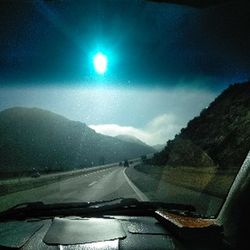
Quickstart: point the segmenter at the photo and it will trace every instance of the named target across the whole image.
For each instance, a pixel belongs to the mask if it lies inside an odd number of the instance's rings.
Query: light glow
[[[94,56],[93,61],[95,69],[95,71],[99,74],[104,74],[106,72],[107,68],[107,57],[101,53],[100,52],[98,53]]]

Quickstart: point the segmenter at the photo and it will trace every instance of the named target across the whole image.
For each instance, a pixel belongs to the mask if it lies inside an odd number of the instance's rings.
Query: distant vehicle
[[[123,166],[125,167],[129,167],[129,163],[128,160],[125,160]]]
[[[41,176],[39,172],[38,171],[33,173],[32,173],[31,177],[33,178],[37,178]]]
[[[142,154],[141,159],[143,163],[147,160],[147,156],[145,155],[143,155]]]
[[[128,162],[131,164],[133,164],[133,161]]]
[[[122,162],[119,162],[119,166],[122,166]]]

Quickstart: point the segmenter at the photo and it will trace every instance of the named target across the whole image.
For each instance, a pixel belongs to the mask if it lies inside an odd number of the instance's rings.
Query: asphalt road
[[[112,167],[114,168],[104,169],[93,172],[77,177],[73,178],[53,184],[48,187],[51,191],[47,194],[41,197],[42,200],[49,203],[57,201],[63,202],[78,201],[87,201],[106,200],[113,199],[118,197],[131,198],[136,198],[140,200],[146,200],[147,198],[141,191],[137,189],[135,185],[131,182],[125,173],[125,167]]]
[[[103,169],[88,173],[75,177],[53,183],[48,185],[19,192],[0,197],[0,211],[6,209],[19,203],[37,201],[42,201],[46,203],[67,202],[79,202],[103,200],[107,200],[119,197],[128,198],[136,198],[139,200],[160,200],[168,202],[172,202],[191,203],[197,207],[204,214],[209,206],[210,210],[209,214],[213,214],[218,208],[221,202],[216,198],[205,194],[201,194],[192,190],[166,183],[157,182],[148,176],[134,172],[140,179],[141,185],[135,185],[126,173],[127,171],[133,168],[132,166],[128,169],[117,166],[111,168]]]
[[[113,199],[118,197],[131,198],[136,198],[139,200],[147,200],[147,198],[129,179],[125,173],[126,168],[117,166],[112,168],[102,169],[99,170],[56,182],[51,184],[28,190],[17,192],[3,196],[0,196],[0,211],[2,211],[17,204],[26,202],[41,201],[45,203],[68,202],[79,202],[103,200]]]

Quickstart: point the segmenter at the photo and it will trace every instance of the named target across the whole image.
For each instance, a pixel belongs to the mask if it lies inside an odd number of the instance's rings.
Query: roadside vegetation
[[[236,169],[225,170],[221,170],[218,168],[209,167],[207,168],[200,168],[180,166],[179,167],[163,166],[153,166],[137,165],[136,170],[146,173],[160,182],[164,182],[169,183],[196,191],[205,193],[210,194],[214,196],[221,197],[225,197],[229,190],[233,182],[235,177],[238,170]]]
[[[250,149],[250,81],[244,83],[231,85],[225,90],[206,108],[195,118],[188,122],[187,127],[182,129],[179,134],[177,134],[173,140],[169,140],[165,148],[161,152],[156,153],[150,164],[164,166],[169,165],[179,167],[177,166],[208,167],[213,167],[223,169],[240,168]]]

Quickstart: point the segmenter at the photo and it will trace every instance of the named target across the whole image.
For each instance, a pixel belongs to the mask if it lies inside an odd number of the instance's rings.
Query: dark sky
[[[56,0],[44,1],[38,0],[14,1],[0,1],[0,110],[16,106],[37,107],[55,112],[73,120],[84,122],[98,132],[109,135],[128,134],[136,137],[151,145],[163,143],[172,138],[195,116],[199,115],[200,111],[208,106],[221,91],[231,83],[243,81],[250,78],[250,5],[237,0],[235,4],[230,4],[201,9],[171,4],[162,4],[146,1],[110,1]],[[97,52],[101,52],[108,57],[108,68],[106,74],[98,76],[93,67],[93,57]]]
[[[105,82],[109,84],[123,84],[174,85],[180,82],[185,85],[198,80],[205,80],[211,88],[221,88],[230,83],[246,80],[250,78],[250,5],[245,2],[239,2],[203,9],[199,9],[171,4],[162,4],[145,1],[92,1],[74,0],[38,1],[0,1],[0,85],[19,84],[49,84],[54,83],[65,84]],[[104,76],[98,77],[95,73],[92,66],[92,57],[99,50],[108,56],[108,70]]]

